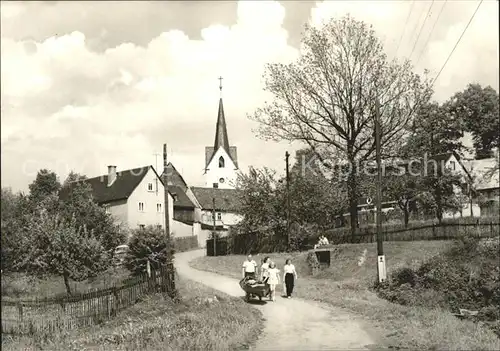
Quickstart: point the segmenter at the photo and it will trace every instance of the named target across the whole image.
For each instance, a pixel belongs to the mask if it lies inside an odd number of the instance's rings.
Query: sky
[[[107,173],[107,165],[116,165],[118,171],[149,164],[162,167],[162,145],[167,142],[169,159],[191,185],[203,185],[204,147],[213,145],[219,96],[219,76],[223,76],[223,99],[230,144],[238,147],[238,160],[241,170],[247,171],[249,166],[274,168],[280,174],[284,169],[284,154],[286,150],[292,153],[302,145],[262,141],[254,135],[256,124],[246,116],[271,98],[263,92],[262,77],[266,63],[289,63],[298,58],[302,28],[305,23],[317,25],[326,20],[348,14],[373,25],[389,57],[410,57],[419,73],[426,68],[435,76],[442,66],[480,1],[406,1],[267,1],[101,2],[93,1],[1,2],[1,186],[25,192],[39,169],[46,168],[56,172],[62,182],[71,170],[92,177]],[[498,2],[485,0],[435,84],[435,99],[442,102],[471,83],[490,85],[498,91],[499,82],[498,19]]]

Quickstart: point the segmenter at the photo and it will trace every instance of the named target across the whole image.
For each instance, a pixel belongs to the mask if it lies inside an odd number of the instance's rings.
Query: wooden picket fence
[[[163,267],[157,270],[153,270],[150,275],[146,274],[125,281],[122,285],[60,298],[50,298],[27,300],[17,300],[2,298],[1,305],[1,332],[7,334],[17,334],[28,335],[52,333],[59,330],[67,330],[99,324],[114,317],[119,312],[135,304],[148,294],[160,292],[170,293],[175,290],[173,269]]]

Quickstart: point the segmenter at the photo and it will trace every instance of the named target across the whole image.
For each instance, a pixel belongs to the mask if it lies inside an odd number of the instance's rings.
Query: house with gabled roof
[[[117,224],[124,225],[131,229],[142,228],[151,225],[165,228],[164,193],[163,183],[153,166],[146,166],[117,172],[117,166],[108,166],[108,174],[71,183],[68,187],[64,188],[61,192],[61,197],[65,197],[72,188],[71,184],[76,184],[80,182],[85,182],[91,186],[94,200],[100,205],[106,208],[106,211],[111,214]],[[173,196],[169,192],[169,222],[171,231],[175,235],[175,223],[173,219],[173,208],[174,200]]]
[[[240,203],[237,189],[222,189],[218,188],[192,187],[190,188],[196,197],[201,207],[201,229],[213,230],[214,224],[214,210],[215,212],[215,223],[216,231],[220,232],[224,232],[228,230],[230,226],[238,224],[243,218],[239,213]]]

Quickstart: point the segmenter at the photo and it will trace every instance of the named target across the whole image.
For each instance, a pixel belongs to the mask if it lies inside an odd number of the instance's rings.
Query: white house
[[[157,226],[164,228],[165,224],[164,197],[164,188],[161,180],[152,166],[146,166],[118,172],[116,166],[108,166],[108,174],[80,181],[89,184],[92,188],[94,200],[100,205],[106,208],[106,211],[112,215],[116,223],[129,227],[130,229],[143,228],[149,225]],[[172,233],[175,222],[173,218],[174,210],[174,197],[169,193],[169,225]],[[64,191],[71,191],[71,186]]]
[[[238,190],[234,189],[206,188],[202,187],[190,187],[196,197],[201,207],[201,226],[202,230],[212,231],[215,225],[215,229],[221,234],[227,231],[229,227],[237,224],[244,218],[238,212],[239,206],[239,202],[237,194]],[[215,224],[214,222],[214,207],[215,208]]]

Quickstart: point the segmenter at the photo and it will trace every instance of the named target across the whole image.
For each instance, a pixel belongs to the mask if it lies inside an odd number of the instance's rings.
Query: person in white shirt
[[[285,283],[286,290],[286,294],[287,298],[291,298],[292,293],[293,291],[295,280],[297,280],[297,274],[294,265],[292,264],[290,259],[287,259],[284,267],[283,280]]]
[[[274,262],[270,262],[268,272],[269,277],[268,282],[270,289],[270,299],[271,301],[275,301],[275,291],[276,287],[280,282],[280,278],[279,273],[280,271],[276,266]]]
[[[267,255],[262,262],[262,263],[260,271],[260,280],[265,283],[269,277],[269,276],[268,272],[270,259]]]
[[[252,259],[252,255],[248,255],[247,259],[243,263],[242,276],[243,278],[248,277],[256,278],[256,269],[257,265],[255,261]]]

